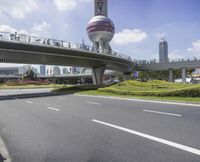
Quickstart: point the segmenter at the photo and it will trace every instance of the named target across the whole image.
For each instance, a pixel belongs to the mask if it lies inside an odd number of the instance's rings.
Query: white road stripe
[[[32,104],[34,102],[28,101],[24,101],[27,103]]]
[[[155,113],[160,114],[168,115],[180,117],[183,116],[179,114],[169,113],[157,111],[147,110],[142,110],[145,112]]]
[[[90,104],[97,105],[101,105],[101,103],[91,102],[88,101],[85,103]]]
[[[158,142],[163,144],[168,145],[172,147],[174,147],[178,149],[186,151],[200,156],[200,150],[187,146],[173,142],[160,138],[146,134],[136,131],[122,127],[108,123],[101,121],[93,119],[92,121],[103,125],[118,129],[119,130],[133,134],[150,140]]]
[[[87,95],[75,94],[75,96],[89,97],[96,98],[103,98],[107,99],[120,100],[130,101],[143,102],[152,103],[163,104],[176,105],[187,106],[200,107],[200,104],[185,103],[179,102],[177,102],[173,101],[175,102],[165,101],[155,101],[149,100],[137,99],[125,98],[117,97],[97,96]]]
[[[58,109],[51,107],[47,107],[47,109],[48,109],[56,111],[60,111],[60,109]]]
[[[12,162],[12,160],[7,148],[4,142],[0,136],[0,152],[3,157],[3,158],[7,159],[2,161],[6,162]],[[1,158],[0,160],[1,162]]]

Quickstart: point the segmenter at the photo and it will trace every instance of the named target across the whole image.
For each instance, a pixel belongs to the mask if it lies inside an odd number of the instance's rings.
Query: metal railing
[[[168,63],[179,62],[183,62],[196,61],[200,61],[200,57],[198,57],[194,56],[196,57],[187,58],[173,59],[169,59],[169,61],[168,62],[164,62],[162,63],[167,63],[170,62]],[[153,60],[135,60],[133,61],[139,64],[155,64],[160,63],[159,60],[155,59],[151,59]]]
[[[11,41],[21,42],[25,43],[34,44],[40,45],[57,47],[64,48],[72,49],[77,50],[87,51],[92,52],[96,54],[108,55],[111,56],[123,59],[130,61],[132,61],[131,57],[117,52],[112,51],[112,53],[101,53],[94,51],[94,50],[93,46],[85,45],[86,44],[81,44],[70,42],[65,41],[61,40],[54,39],[41,37],[36,36],[32,36],[24,34],[22,34],[15,32],[16,33],[2,32],[0,30],[0,40]]]

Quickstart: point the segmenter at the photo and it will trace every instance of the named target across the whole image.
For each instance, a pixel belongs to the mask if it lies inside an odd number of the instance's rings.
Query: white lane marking
[[[185,106],[189,106],[200,107],[200,104],[184,103],[178,102],[162,101],[153,101],[149,100],[135,99],[127,98],[115,97],[99,96],[85,95],[77,94],[73,94],[76,96],[88,97],[97,98],[103,98],[107,99],[120,100],[130,101],[143,102],[153,103],[162,104],[177,105]]]
[[[90,104],[97,105],[101,105],[101,103],[91,102],[88,101],[85,103]]]
[[[5,162],[12,162],[12,160],[7,148],[4,142],[0,136],[0,152],[4,159],[5,158],[6,159]]]
[[[28,101],[24,101],[27,103],[32,104],[34,102]]]
[[[56,111],[60,111],[60,109],[58,109],[51,107],[47,107],[47,109],[48,109]]]
[[[180,117],[183,116],[179,114],[169,113],[157,111],[147,110],[142,110],[145,112],[155,113],[160,114],[174,116]]]
[[[170,141],[160,138],[146,134],[136,131],[122,127],[108,123],[101,121],[93,119],[92,121],[103,125],[118,129],[119,130],[133,134],[147,139],[161,143],[169,146],[174,147],[178,149],[186,151],[200,156],[200,150],[187,146],[177,143]]]

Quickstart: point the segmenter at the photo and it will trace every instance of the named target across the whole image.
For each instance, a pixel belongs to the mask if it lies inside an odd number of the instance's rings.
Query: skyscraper
[[[87,26],[87,31],[89,39],[93,42],[94,51],[97,52],[107,54],[111,54],[112,50],[109,43],[112,39],[115,33],[115,27],[112,21],[112,20],[107,17],[108,13],[108,4],[107,0],[94,0],[94,16],[89,22]]]
[[[94,5],[94,14],[95,16],[99,15],[103,15],[107,17],[108,15],[107,0],[95,0]]]
[[[169,61],[168,56],[168,44],[166,40],[165,42],[165,38],[162,38],[160,42],[159,43],[159,63],[169,62],[167,61]]]

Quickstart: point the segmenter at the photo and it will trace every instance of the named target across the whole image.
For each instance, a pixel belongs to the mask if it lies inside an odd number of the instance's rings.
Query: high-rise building
[[[40,65],[40,75],[46,75],[46,66],[44,65]]]
[[[51,75],[49,76],[54,75],[60,75],[61,73],[60,72],[60,68],[57,66],[52,67],[48,68],[47,73],[47,75]]]
[[[94,7],[94,14],[95,16],[99,15],[103,15],[107,17],[108,16],[108,12],[106,11],[108,11],[107,0],[95,0]]]
[[[159,43],[159,62],[161,63],[168,62],[169,61],[168,56],[168,44],[166,40],[165,42],[165,38],[162,38],[160,42]]]
[[[69,74],[68,67],[67,69],[66,67],[62,69],[63,73],[63,75],[65,75]]]
[[[89,22],[87,27],[87,31],[89,39],[93,42],[93,47],[95,52],[110,54],[112,51],[112,50],[109,43],[112,39],[114,35],[115,31],[115,27],[112,21],[112,20],[107,17],[108,9],[107,0],[94,0],[94,16]]]

